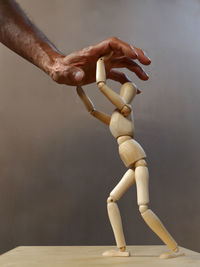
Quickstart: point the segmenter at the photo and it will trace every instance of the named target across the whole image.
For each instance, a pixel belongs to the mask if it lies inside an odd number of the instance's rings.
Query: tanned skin
[[[65,55],[58,50],[34,24],[29,19],[18,4],[13,0],[0,0],[0,41],[6,46],[24,58],[38,67],[50,76],[54,80],[58,83],[74,86],[80,85],[84,85],[95,82],[96,62],[98,58],[113,51],[113,54],[106,64],[106,70],[107,78],[123,83],[131,80],[122,72],[114,70],[112,68],[127,68],[138,76],[141,80],[147,80],[148,76],[141,66],[134,61],[136,60],[145,65],[149,65],[151,62],[149,58],[144,51],[121,40],[116,37],[112,37],[94,45],[92,45],[79,51],[76,51],[68,55]]]

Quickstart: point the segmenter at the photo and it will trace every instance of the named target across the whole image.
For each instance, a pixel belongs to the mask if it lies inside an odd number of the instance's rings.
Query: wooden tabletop
[[[5,253],[0,256],[0,267],[69,267],[91,267],[115,266],[120,267],[130,266],[149,267],[167,266],[180,267],[200,267],[200,254],[187,249],[181,248],[181,252],[185,253],[185,256],[173,259],[160,259],[159,255],[167,250],[166,246],[128,246],[128,249],[131,253],[131,257],[121,258],[117,257],[113,258],[103,257],[100,255],[106,250],[115,248],[110,246],[20,246]]]

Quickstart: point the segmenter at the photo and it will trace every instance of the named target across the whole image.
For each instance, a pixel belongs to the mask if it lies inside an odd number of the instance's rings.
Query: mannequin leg
[[[107,200],[107,207],[109,219],[113,230],[117,246],[120,250],[113,250],[107,251],[103,253],[103,256],[129,256],[129,252],[126,251],[126,245],[124,236],[122,223],[119,209],[117,203],[116,205],[116,201],[120,199],[121,197],[135,181],[134,175],[134,171],[131,169],[129,169],[122,178],[115,188],[111,191],[110,195]]]
[[[146,223],[151,229],[154,232],[158,235],[163,242],[167,245],[170,250],[174,252],[178,252],[179,250],[177,243],[169,233],[160,220],[149,208],[148,210],[149,196],[149,192],[148,183],[149,177],[148,170],[146,166],[146,162],[143,160],[141,160],[136,163],[135,174],[135,178],[137,190],[137,199],[139,207],[140,212],[143,218]],[[172,253],[165,253],[165,255],[161,255],[161,258],[166,258],[179,256],[178,254]]]

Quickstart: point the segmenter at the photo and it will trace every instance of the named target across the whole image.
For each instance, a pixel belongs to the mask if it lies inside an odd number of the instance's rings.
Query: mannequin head
[[[131,103],[131,102],[137,93],[137,88],[135,84],[130,82],[127,82],[123,84],[120,90],[120,96],[124,99],[127,104]]]

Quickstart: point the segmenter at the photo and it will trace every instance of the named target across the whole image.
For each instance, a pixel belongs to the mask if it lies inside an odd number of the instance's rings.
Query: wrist
[[[56,52],[51,54],[47,63],[46,61],[45,69],[44,71],[56,82],[60,84],[70,84],[69,80],[68,82],[69,75],[71,68],[72,67],[68,64],[67,63],[65,59],[66,57],[60,53]]]
[[[52,72],[58,67],[59,63],[60,60],[65,57],[65,56],[58,52],[54,50],[49,51],[45,52],[47,53],[47,57],[46,57],[41,61],[43,61],[42,64],[42,68],[44,71],[45,72],[50,76],[51,76]]]

